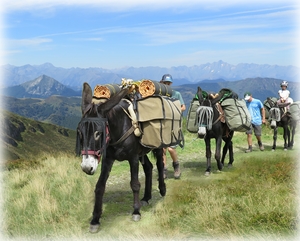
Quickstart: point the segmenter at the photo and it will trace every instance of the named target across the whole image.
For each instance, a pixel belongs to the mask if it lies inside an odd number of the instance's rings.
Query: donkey
[[[93,102],[92,90],[88,83],[84,83],[82,94],[82,118],[78,125],[77,132],[76,151],[77,155],[82,155],[82,161],[81,166],[83,171],[90,175],[94,174],[101,160],[101,172],[95,188],[95,200],[92,218],[90,225],[90,232],[97,232],[100,226],[100,219],[102,214],[103,198],[107,181],[114,162],[116,160],[121,161],[128,160],[130,167],[131,178],[130,185],[133,192],[133,205],[132,220],[139,221],[141,217],[140,210],[142,203],[147,203],[151,199],[152,179],[152,172],[153,166],[146,154],[152,151],[156,159],[156,163],[158,171],[159,188],[161,196],[165,196],[166,192],[166,187],[163,176],[163,170],[164,166],[162,158],[163,152],[162,148],[152,150],[141,145],[138,138],[134,133],[134,128],[128,112],[130,101],[125,98],[129,94],[129,89],[123,89],[105,102],[97,104]],[[139,162],[141,162],[145,173],[145,189],[143,198],[139,201],[140,183],[138,178]]]
[[[285,111],[285,107],[289,104],[285,103],[277,103],[277,101],[273,101],[269,96],[266,100],[270,107],[271,108],[267,108],[267,109],[269,113],[269,118],[271,121],[271,128],[274,130],[273,135],[273,140],[272,151],[275,151],[277,146],[276,146],[278,127],[282,127],[283,129],[284,148],[285,152],[288,148],[293,148],[294,143],[294,139],[297,122],[292,119],[288,112]]]
[[[223,169],[225,157],[229,149],[229,161],[228,166],[230,167],[234,161],[232,138],[235,132],[230,130],[225,122],[225,117],[221,107],[218,102],[222,97],[222,95],[215,97],[211,95],[202,94],[204,93],[200,87],[197,88],[197,94],[199,102],[199,106],[197,111],[198,119],[198,124],[199,128],[198,133],[198,137],[204,139],[206,147],[206,153],[207,167],[204,175],[209,175],[211,172],[211,139],[214,138],[216,142],[215,158],[217,162],[218,170],[220,171]],[[223,148],[222,157],[221,156],[221,149],[222,139],[225,143]]]

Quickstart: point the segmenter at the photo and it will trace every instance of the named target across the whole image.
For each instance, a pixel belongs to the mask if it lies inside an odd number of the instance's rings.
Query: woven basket
[[[142,80],[139,86],[139,91],[141,95],[143,98],[146,97],[155,95],[170,96],[168,97],[172,96],[172,91],[171,87],[162,83],[160,83],[156,81],[146,80]]]
[[[93,97],[98,98],[106,98],[108,99],[121,90],[119,86],[114,84],[106,84],[104,85],[96,85],[94,89],[94,93]]]

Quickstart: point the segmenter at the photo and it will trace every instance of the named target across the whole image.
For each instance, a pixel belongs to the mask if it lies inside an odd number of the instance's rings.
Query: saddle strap
[[[215,106],[219,113],[219,116],[216,120],[212,125],[216,124],[219,120],[223,123],[225,123],[225,116],[224,111],[220,104],[221,103],[216,103],[216,104]]]
[[[113,143],[109,143],[109,145],[113,146],[118,144],[122,142],[123,141],[133,133],[135,128],[134,126],[130,126],[132,127],[126,131],[123,135],[117,142]]]
[[[134,110],[132,102],[128,101],[130,100],[125,99],[124,100],[128,102],[129,106],[128,107],[128,113],[121,105],[121,107],[123,110],[132,121],[132,124],[134,128],[134,133],[137,137],[141,136],[142,133],[139,127],[139,125],[137,119],[136,114]]]

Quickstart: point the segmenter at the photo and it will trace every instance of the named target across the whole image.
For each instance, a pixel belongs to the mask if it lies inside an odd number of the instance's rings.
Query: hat
[[[170,83],[174,82],[172,80],[172,76],[170,74],[166,74],[162,76],[162,80],[160,81],[165,82],[172,82]]]
[[[249,100],[252,95],[250,92],[247,92],[244,94],[244,98],[247,102]]]

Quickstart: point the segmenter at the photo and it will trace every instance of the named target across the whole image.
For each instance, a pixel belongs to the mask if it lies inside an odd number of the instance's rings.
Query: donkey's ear
[[[202,90],[200,86],[197,87],[197,92],[198,98],[201,98],[202,94]]]
[[[85,108],[86,110],[87,105],[89,105],[92,101],[92,90],[89,84],[85,82],[83,85],[82,97],[82,101],[81,105],[82,113],[83,115]]]

